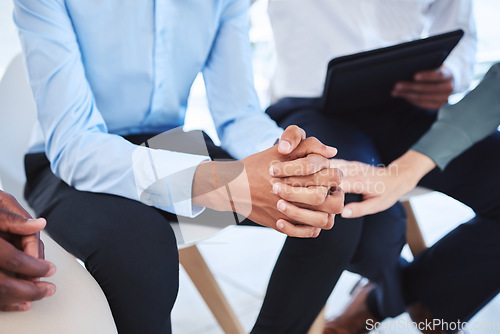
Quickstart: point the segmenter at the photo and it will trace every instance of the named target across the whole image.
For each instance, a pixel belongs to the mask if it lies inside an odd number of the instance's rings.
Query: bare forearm
[[[243,163],[236,161],[220,162],[213,161],[209,162],[204,162],[200,164],[195,172],[192,189],[192,194],[193,204],[200,206],[207,207],[219,211],[232,211],[231,201],[236,199],[229,199],[228,187],[231,183],[231,190],[238,189],[245,186],[246,176],[245,176]]]
[[[193,204],[199,206],[206,207],[217,210],[220,210],[220,203],[224,202],[224,198],[222,188],[216,185],[216,170],[221,169],[218,165],[222,163],[218,162],[203,162],[198,167],[194,176],[192,188],[192,196]]]
[[[428,173],[436,167],[434,161],[427,156],[417,151],[409,150],[399,158],[392,162],[388,167],[391,173],[398,173],[397,175],[403,178],[413,186],[414,186]]]

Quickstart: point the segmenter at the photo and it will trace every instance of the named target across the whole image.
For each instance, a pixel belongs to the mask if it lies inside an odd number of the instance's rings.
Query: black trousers
[[[133,334],[144,333],[148,334],[171,333],[170,313],[177,296],[179,280],[179,262],[176,242],[171,223],[177,223],[177,216],[126,198],[112,195],[79,191],[63,182],[51,172],[49,162],[44,153],[26,154],[25,163],[27,179],[25,190],[25,197],[38,216],[45,217],[48,222],[46,230],[60,245],[84,262],[88,270],[100,285],[107,299],[119,333]],[[213,159],[227,159],[228,155],[208,140],[207,145]],[[156,134],[147,134],[127,137],[132,143],[141,144]],[[204,215],[228,215],[208,210]],[[253,224],[247,220],[247,224]]]
[[[477,215],[472,220],[456,228],[402,270],[403,296],[407,304],[419,301],[425,305],[436,318],[451,322],[468,320],[500,292],[500,133],[496,132],[469,149],[450,163],[443,172],[436,169],[422,179],[419,185],[444,193],[471,207]],[[436,112],[423,110],[404,103],[387,106],[374,107],[369,110],[341,111],[325,116],[317,99],[285,98],[269,108],[268,113],[282,126],[296,124],[303,127],[309,135],[316,136],[327,144],[339,147],[339,157],[344,159],[365,161],[373,154],[384,164],[388,164],[406,152],[428,129],[436,118]],[[377,292],[379,304],[385,306],[379,309],[382,316],[393,316],[386,309],[400,313],[405,309],[400,305],[385,305],[383,285]],[[328,132],[339,132],[341,136],[347,136],[354,130],[351,140],[359,144],[354,147],[341,140],[333,141],[322,134]],[[377,231],[378,235],[393,231]],[[397,302],[397,297],[386,301]],[[402,290],[394,289],[393,295]]]
[[[102,288],[107,298],[118,329],[120,333],[170,333],[170,313],[176,298],[178,286],[178,257],[175,238],[169,222],[175,222],[177,217],[132,200],[116,196],[79,191],[67,185],[54,175],[44,154],[31,154],[26,156],[26,172],[27,176],[26,197],[38,215],[48,219],[47,230],[54,239],[66,249],[85,262],[87,268]],[[378,282],[385,287],[397,287],[399,283],[397,262],[400,250],[404,242],[405,227],[403,210],[398,205],[383,213],[357,220],[346,221],[337,216],[335,227],[329,231],[323,231],[317,239],[287,238],[272,275],[262,308],[252,333],[305,333],[325,303],[344,268],[350,268]],[[207,142],[211,156],[218,159],[226,158],[227,154],[214,146],[211,142]],[[133,143],[141,143],[154,135],[127,137]],[[369,162],[372,158],[371,154],[364,153],[364,158],[360,155],[351,156]],[[340,138],[352,133],[346,127],[345,132],[334,134]],[[358,200],[357,196],[352,196],[351,200]]]

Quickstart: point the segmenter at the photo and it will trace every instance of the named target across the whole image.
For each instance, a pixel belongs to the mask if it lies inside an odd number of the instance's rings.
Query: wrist
[[[390,170],[394,170],[398,175],[412,187],[416,186],[421,179],[428,173],[436,167],[434,161],[427,156],[417,151],[409,150],[399,158],[393,161],[389,166]]]
[[[215,169],[219,169],[216,165],[220,164],[219,162],[209,161],[204,161],[197,168],[194,175],[192,187],[192,200],[194,205],[211,208],[211,209],[218,210],[218,205],[216,204],[223,202],[223,196],[217,184]]]
[[[238,201],[238,195],[240,192],[241,184],[247,180],[243,165],[240,161],[231,161],[221,162],[212,161],[201,163],[196,170],[193,181],[192,192],[192,199],[194,205],[206,207],[218,211],[233,211],[234,205],[233,201]]]

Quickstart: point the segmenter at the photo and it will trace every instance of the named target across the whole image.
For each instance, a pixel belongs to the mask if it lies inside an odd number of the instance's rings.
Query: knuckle
[[[5,192],[3,197],[2,195],[2,201],[3,201],[7,202],[12,203],[13,200],[14,202],[14,197],[10,194],[6,193]]]
[[[328,187],[322,186],[320,188],[320,192],[322,196],[322,200],[323,202],[327,199],[330,192],[330,190],[331,188],[327,186]]]
[[[284,186],[280,188],[280,195],[282,195],[288,197],[293,194],[293,188],[287,185],[284,185]]]
[[[0,203],[3,207],[4,205],[7,206],[12,205],[15,200],[15,198],[10,194],[5,192],[1,192],[3,193],[0,193]]]
[[[318,138],[317,138],[313,136],[312,136],[308,138],[308,142],[311,144],[317,144],[315,145],[321,144],[321,143]]]
[[[15,252],[16,253],[11,254],[6,261],[6,265],[9,270],[13,271],[17,271],[21,266],[23,262],[23,260],[19,253]]]
[[[284,172],[284,167],[287,165],[283,165],[281,162],[279,163],[272,164],[272,168],[273,174],[276,178],[277,175],[282,175]]]
[[[328,158],[327,158],[323,156],[318,156],[319,159],[322,166],[328,167],[329,166],[329,162]]]
[[[311,139],[313,144],[321,148],[321,149],[325,148],[326,150],[326,146],[317,138],[315,137],[311,137],[313,138]]]
[[[322,222],[322,228],[324,228],[328,226],[329,222],[329,215],[330,214],[326,213],[323,215]]]
[[[15,220],[15,215],[10,212],[6,212],[5,216],[4,217],[5,221],[8,223],[13,223]]]
[[[340,179],[341,181],[340,174],[334,171],[333,172],[332,171],[328,177],[328,184],[329,186],[336,185],[340,184]]]
[[[288,186],[295,187],[300,187],[304,184],[303,183],[299,177],[291,176],[292,177],[288,177],[286,181]]]
[[[315,168],[315,165],[313,157],[308,157],[305,159],[307,159],[304,166],[306,174],[310,174],[314,172]]]
[[[298,136],[299,137],[301,137],[301,131],[300,126],[299,128],[296,124],[295,126],[294,124],[293,129],[294,134]]]
[[[344,192],[341,190],[337,190],[333,195],[334,197],[327,207],[328,212],[331,214],[340,214],[342,211],[344,207]]]
[[[318,205],[322,204],[325,200],[325,195],[320,192],[315,192],[312,197],[312,198],[313,205]]]
[[[334,174],[336,174],[338,180],[338,184],[340,184],[342,181],[344,177],[344,173],[340,169],[336,168],[335,167]]]
[[[328,159],[320,155],[316,154],[310,154],[306,159],[308,163],[308,165],[314,168],[317,166],[319,167],[328,163]]]
[[[315,177],[316,181],[319,181],[323,179],[329,180],[332,174],[331,168],[326,168],[319,171],[315,174]]]
[[[0,299],[3,299],[9,295],[12,288],[11,284],[7,281],[3,280],[5,281],[0,282]]]
[[[293,137],[300,137],[301,134],[300,129],[297,125],[290,125],[287,129]]]
[[[335,214],[339,214],[343,211],[345,203],[345,194],[343,190],[339,190],[338,193],[338,202],[336,205],[336,207],[333,213]]]
[[[329,229],[333,228],[333,227],[335,224],[335,214],[331,214],[329,218],[330,218]]]

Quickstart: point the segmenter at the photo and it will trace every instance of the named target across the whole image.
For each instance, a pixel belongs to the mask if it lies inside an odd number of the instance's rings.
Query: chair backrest
[[[17,55],[8,66],[0,84],[0,178],[4,190],[14,195],[23,206],[27,208],[23,195],[23,190],[25,182],[24,163],[24,156],[26,152],[32,129],[35,123],[36,117],[36,107],[29,84],[23,60],[21,55]]]
[[[49,280],[56,284],[58,293],[54,296],[35,303],[29,312],[8,313],[0,312],[0,333],[58,333],[62,330],[73,333],[117,333],[111,313],[104,294],[88,272],[68,253],[42,232],[42,238],[45,244],[45,256],[58,267],[58,272]],[[0,83],[0,176],[4,190],[14,195],[24,208],[29,209],[23,198],[23,190],[25,182],[24,159],[30,137],[36,118],[36,108],[22,57],[18,55],[13,60],[8,67]]]

